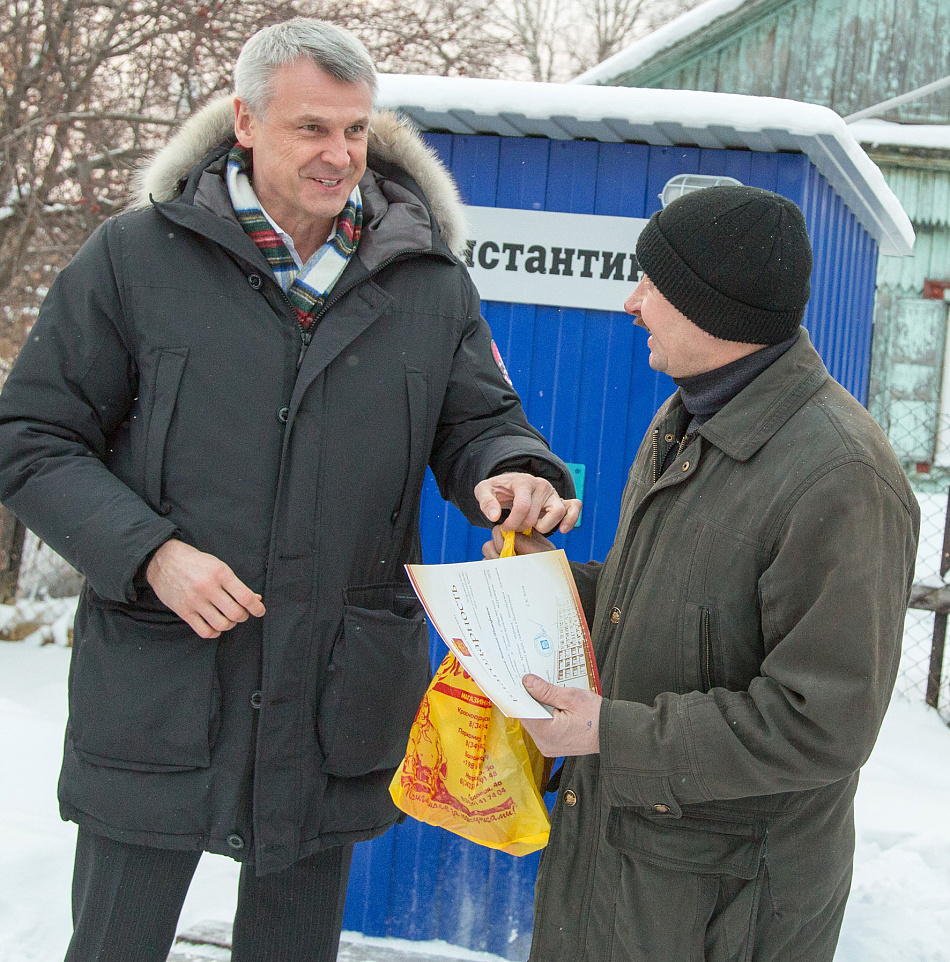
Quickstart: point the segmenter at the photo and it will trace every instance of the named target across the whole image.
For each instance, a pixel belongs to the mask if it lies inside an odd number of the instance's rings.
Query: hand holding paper
[[[599,691],[599,680],[588,629],[564,550],[555,550],[496,560],[436,565],[409,565],[405,566],[415,590],[441,637],[485,694],[509,718],[549,718],[553,712],[531,697],[521,681],[526,674],[538,675],[557,686]]]
[[[603,697],[596,692],[555,686],[532,674],[524,676],[524,687],[535,700],[555,709],[552,719],[522,719],[522,725],[530,735],[540,752],[547,757],[574,756],[599,753],[599,715]]]

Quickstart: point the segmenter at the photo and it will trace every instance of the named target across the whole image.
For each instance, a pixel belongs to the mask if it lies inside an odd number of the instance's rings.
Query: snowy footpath
[[[930,708],[898,699],[891,704],[876,750],[864,769],[857,799],[856,875],[835,962],[950,962],[950,731]],[[40,645],[37,635],[22,642],[0,642],[0,753],[4,770],[0,795],[0,962],[59,962],[70,934],[69,893],[74,827],[59,820],[55,792],[66,712],[66,681],[70,651],[60,644]],[[184,932],[208,920],[228,921],[233,913],[237,873],[235,863],[222,857],[204,856],[187,900],[180,925]],[[344,947],[347,959],[411,959],[409,944],[392,940],[362,940],[354,934]],[[416,945],[420,959],[494,960],[494,956],[457,950],[442,943]]]

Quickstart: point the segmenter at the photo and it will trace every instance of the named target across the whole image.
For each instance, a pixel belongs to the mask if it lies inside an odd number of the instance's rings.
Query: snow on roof
[[[895,146],[950,150],[950,125],[901,124],[875,119],[867,119],[848,124],[848,129],[859,143],[876,146]]]
[[[379,107],[401,111],[421,130],[522,137],[539,136],[562,140],[583,138],[606,142],[638,142],[661,146],[697,146],[703,148],[738,148],[761,152],[796,151],[807,156],[879,245],[882,254],[909,255],[915,238],[911,223],[877,166],[869,159],[839,115],[822,106],[772,98],[694,91],[575,85],[388,74],[380,77]]]
[[[706,29],[715,21],[736,11],[750,0],[707,0],[698,6],[666,24],[570,81],[574,84],[608,84],[616,77],[633,69],[662,51],[668,49],[687,37]]]

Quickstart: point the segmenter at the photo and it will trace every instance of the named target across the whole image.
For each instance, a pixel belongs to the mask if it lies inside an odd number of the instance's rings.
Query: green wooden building
[[[845,118],[950,76],[950,0],[709,0],[575,79],[574,83],[726,92],[779,97],[825,105]],[[885,429],[919,490],[946,491],[950,477],[950,344],[947,333],[950,281],[950,84],[873,114],[875,119],[855,119],[851,131],[878,165],[907,212],[918,236],[912,258],[880,256],[868,407]]]

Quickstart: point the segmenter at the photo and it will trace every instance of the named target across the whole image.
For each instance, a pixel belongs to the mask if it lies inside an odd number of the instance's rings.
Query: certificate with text
[[[509,718],[546,718],[553,712],[533,699],[524,688],[521,678],[531,672],[555,685],[601,691],[588,627],[565,553],[557,550],[501,559],[436,565],[405,565],[414,589],[440,636],[489,699]]]

